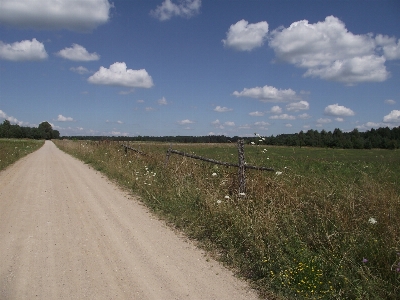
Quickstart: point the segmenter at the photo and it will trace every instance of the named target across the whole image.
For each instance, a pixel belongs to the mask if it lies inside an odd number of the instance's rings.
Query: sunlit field
[[[249,280],[262,296],[275,299],[400,299],[400,156],[397,150],[338,150],[334,149],[273,147],[265,145],[245,145],[245,157],[247,164],[274,168],[274,172],[251,170],[246,170],[246,195],[238,195],[238,168],[221,166],[172,154],[167,162],[166,154],[170,145],[161,143],[130,143],[131,147],[141,150],[146,156],[129,150],[125,154],[124,147],[116,142],[55,141],[58,147],[84,161],[141,197],[143,202],[172,225],[183,231],[218,258],[236,271],[238,275]],[[238,157],[236,144],[171,144],[173,149],[232,163],[237,163]]]
[[[41,147],[44,143],[44,141],[19,139],[0,139],[0,170],[2,170],[22,157],[36,150]]]

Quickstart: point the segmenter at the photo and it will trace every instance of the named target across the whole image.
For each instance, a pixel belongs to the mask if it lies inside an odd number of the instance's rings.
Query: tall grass
[[[21,139],[0,139],[0,170],[2,170],[22,157],[36,150],[41,147],[44,143],[44,141]]]
[[[184,157],[171,155],[166,166],[166,151],[170,145],[151,143],[132,143],[131,147],[138,148],[149,155],[144,156],[131,151],[126,152],[118,143],[103,144],[97,142],[57,141],[58,147],[92,165],[134,192],[151,208],[211,251],[222,261],[236,270],[239,275],[251,281],[261,294],[269,299],[400,299],[400,157],[398,152],[377,150],[348,150],[283,148],[264,146],[245,146],[246,161],[250,164],[274,167],[277,172],[266,172],[247,170],[247,188],[245,197],[238,195],[237,169],[218,166]],[[234,145],[183,145],[174,145],[175,149],[230,162],[237,162],[237,151]]]

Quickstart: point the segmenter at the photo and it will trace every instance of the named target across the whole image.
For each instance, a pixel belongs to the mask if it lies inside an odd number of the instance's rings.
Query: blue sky
[[[22,126],[36,126],[43,121],[48,121],[63,135],[148,135],[153,136],[176,135],[204,135],[251,136],[255,133],[266,136],[317,129],[350,131],[357,127],[362,132],[371,128],[400,126],[400,1],[373,1],[231,0],[79,0],[0,0],[0,121],[7,119]]]

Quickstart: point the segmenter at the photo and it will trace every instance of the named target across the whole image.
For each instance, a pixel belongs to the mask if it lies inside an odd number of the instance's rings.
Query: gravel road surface
[[[93,169],[59,150],[50,140],[42,148],[22,159],[0,173],[0,299],[188,299],[257,299],[256,294],[245,284],[215,261],[207,257],[189,241],[178,235],[155,217],[133,197],[124,192]]]

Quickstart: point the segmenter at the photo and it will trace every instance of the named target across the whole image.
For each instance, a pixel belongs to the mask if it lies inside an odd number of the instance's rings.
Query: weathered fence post
[[[238,140],[238,155],[239,159],[238,168],[239,191],[239,194],[241,195],[246,192],[245,191],[246,186],[245,179],[245,166],[244,147],[244,140]]]
[[[165,166],[168,164],[170,155],[171,153],[172,148],[171,147],[171,143],[170,145],[167,152],[166,157]]]

